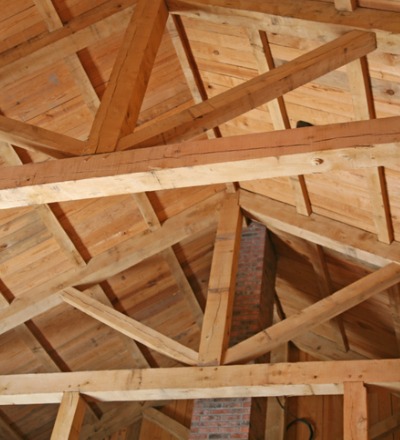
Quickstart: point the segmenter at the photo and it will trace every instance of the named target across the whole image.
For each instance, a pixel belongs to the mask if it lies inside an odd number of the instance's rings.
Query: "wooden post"
[[[368,423],[367,400],[367,391],[363,382],[344,382],[344,440],[368,440]]]
[[[51,437],[51,440],[78,440],[85,412],[86,405],[83,399],[78,392],[65,392],[63,396]]]

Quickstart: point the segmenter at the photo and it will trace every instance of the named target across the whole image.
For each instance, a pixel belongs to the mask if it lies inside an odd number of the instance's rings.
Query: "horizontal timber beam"
[[[84,156],[21,166],[3,167],[0,177],[0,209],[47,203],[184,187],[304,174],[320,173],[338,169],[350,169],[378,166],[392,165],[399,162],[400,116],[366,121],[360,121],[271,132],[200,141],[194,141],[122,152]]]
[[[374,9],[358,8],[350,13],[345,13],[337,11],[333,2],[322,2],[318,0],[303,0],[300,8],[297,3],[290,0],[270,0],[262,2],[255,0],[233,0],[228,2],[224,0],[166,0],[171,13],[214,22],[221,24],[227,23],[243,27],[254,26],[261,30],[317,40],[323,41],[353,29],[370,30],[374,31],[377,36],[378,48],[392,53],[400,53],[400,12],[393,12]]]
[[[287,63],[260,75],[229,90],[171,116],[161,121],[139,128],[133,133],[121,139],[117,147],[118,150],[156,145],[190,138],[197,134],[202,133],[283,95],[350,62],[375,50],[376,42],[374,34],[360,31],[354,31],[340,37]]]
[[[400,359],[384,360],[306,362],[203,367],[164,368],[152,369],[93,371],[62,373],[6,375],[0,377],[0,405],[46,403],[60,403],[64,390],[78,391],[84,396],[102,401],[141,401],[167,399],[175,400],[180,399],[279,396],[343,394],[343,383],[355,381],[396,389],[400,389]]]
[[[391,262],[400,263],[400,246],[399,242],[393,242],[389,245],[378,241],[377,235],[347,224],[313,213],[310,217],[298,215],[294,207],[260,195],[240,190],[240,205],[247,215],[273,229],[285,232],[359,260],[380,268]]]

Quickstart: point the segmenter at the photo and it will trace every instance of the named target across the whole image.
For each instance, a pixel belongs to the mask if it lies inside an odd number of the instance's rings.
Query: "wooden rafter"
[[[139,0],[136,6],[112,71],[111,76],[94,121],[86,149],[86,153],[101,153],[114,151],[119,138],[131,132],[135,127],[157,52],[161,42],[168,15],[164,0],[155,0],[150,3],[146,0]]]
[[[355,169],[396,163],[398,159],[398,143],[400,139],[399,116],[368,121],[360,121],[322,126],[247,135],[201,141],[192,141],[169,145],[129,151],[112,153],[112,161],[107,153],[13,167],[4,167],[0,179],[0,208],[8,208],[36,204],[174,188],[302,174],[324,172],[334,169]]]
[[[154,350],[180,362],[190,365],[196,365],[198,357],[197,352],[185,346],[139,322],[117,311],[111,307],[105,305],[85,294],[73,288],[63,290],[61,294],[63,300],[70,305],[86,314]]]
[[[60,403],[64,390],[78,391],[84,396],[102,401],[135,401],[169,399],[173,400],[202,398],[301,395],[316,395],[343,394],[343,383],[352,381],[381,386],[390,389],[400,389],[400,359],[388,360],[303,362],[276,364],[258,364],[226,366],[169,368],[124,370],[89,371],[66,373],[39,374],[27,374],[0,376],[0,405],[38,403]]]
[[[163,223],[162,227],[151,233],[146,232],[123,242],[93,258],[85,267],[79,268],[74,267],[68,271],[31,290],[27,294],[17,297],[7,308],[0,310],[0,334],[9,330],[60,304],[62,299],[58,292],[65,288],[84,284],[97,283],[114,275],[148,258],[181,241],[195,233],[208,228],[216,223],[217,209],[223,195],[219,193],[169,219]]]
[[[240,204],[247,214],[266,225],[299,237],[359,260],[380,267],[385,265],[392,261],[400,263],[400,245],[395,241],[390,245],[378,241],[375,234],[369,233],[361,229],[315,214],[310,218],[297,215],[293,207],[260,195],[257,195],[241,190]]]
[[[262,331],[240,343],[228,349],[225,358],[226,363],[234,363],[243,362],[254,359],[266,353],[306,331],[338,315],[391,286],[396,284],[400,278],[400,264],[392,263],[376,271],[310,306],[305,310],[293,315],[282,321]]]
[[[229,342],[230,326],[231,322],[236,275],[237,270],[242,219],[238,202],[238,194],[228,194],[221,209],[214,249],[207,295],[207,299],[201,335],[198,361],[200,365],[221,365]]]
[[[354,31],[340,37],[271,71],[261,75],[181,112],[156,123],[148,125],[121,139],[118,145],[118,149],[125,149],[141,146],[141,147],[187,139],[230,120],[244,113],[268,102],[302,85],[375,50],[376,42],[374,34],[366,32]]]

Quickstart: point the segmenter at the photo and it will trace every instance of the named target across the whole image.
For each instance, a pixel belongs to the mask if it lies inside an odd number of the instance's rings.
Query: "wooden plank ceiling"
[[[400,2],[396,0],[304,0],[300,6],[296,0],[117,0],[0,0],[0,306],[0,439],[77,438],[102,439],[126,426],[134,439],[141,418],[166,427],[178,438],[187,438],[187,428],[152,408],[172,399],[218,396],[225,377],[248,390],[247,395],[346,394],[345,408],[352,408],[352,400],[365,392],[363,382],[400,387],[398,361],[356,364],[360,361],[397,358],[400,353],[400,79]],[[230,348],[227,339],[241,225],[245,216],[268,226],[277,258],[276,290],[277,322],[271,327]],[[347,360],[343,367],[329,363],[310,368],[302,377],[282,374],[282,382],[265,388],[266,366],[223,366],[249,361],[289,341],[321,361]],[[218,366],[215,378],[205,382],[198,366]],[[346,374],[364,366],[363,374],[346,384]],[[183,384],[178,383],[182,365],[188,365]],[[368,428],[359,425],[356,438],[363,438]],[[326,380],[315,380],[315,367]],[[345,418],[345,429],[351,431],[351,419]],[[226,396],[241,394],[233,386]],[[247,374],[256,377],[250,386],[246,381]],[[336,377],[324,377],[335,369]]]

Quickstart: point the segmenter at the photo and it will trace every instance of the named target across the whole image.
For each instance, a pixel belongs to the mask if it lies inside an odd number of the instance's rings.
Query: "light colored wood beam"
[[[344,419],[343,440],[367,440],[371,437],[368,436],[368,419],[367,396],[367,391],[363,382],[359,381],[355,382],[344,382],[344,406],[343,411]]]
[[[189,365],[194,365],[197,363],[198,353],[134,319],[119,312],[114,309],[99,302],[87,295],[73,288],[69,288],[62,291],[61,296],[64,301],[73,307],[133,339],[156,351],[168,357]]]
[[[325,172],[334,169],[354,169],[398,163],[398,144],[400,140],[399,117],[311,127],[199,141],[194,141],[130,151],[112,153],[112,161],[108,153],[25,165],[18,167],[3,167],[0,177],[0,209],[28,205],[174,188],[302,174]]]
[[[185,426],[163,413],[159,410],[150,407],[143,411],[143,417],[153,423],[160,427],[178,440],[188,440],[189,438],[190,430]]]
[[[240,195],[240,204],[247,215],[270,227],[280,230],[343,254],[349,257],[363,261],[377,267],[381,267],[392,261],[400,263],[400,246],[396,241],[389,245],[378,241],[376,235],[355,227],[315,214],[310,218],[297,215],[295,208],[288,205],[263,196],[254,194],[241,190]]]
[[[39,403],[60,403],[64,390],[78,391],[84,396],[102,401],[138,401],[168,399],[172,400],[206,398],[257,397],[278,396],[343,394],[343,382],[354,380],[391,389],[400,389],[400,359],[390,359],[388,360],[303,362],[276,364],[257,364],[225,366],[169,368],[72,372],[71,373],[27,374],[0,376],[0,405]]]
[[[62,158],[76,156],[82,153],[85,145],[83,141],[78,140],[62,134],[56,133],[40,127],[31,125],[26,123],[8,118],[0,115],[0,140],[29,150],[42,152],[54,158]]]
[[[198,361],[200,365],[220,365],[223,360],[229,341],[236,276],[237,271],[242,218],[238,201],[238,194],[228,194],[221,209],[215,242],[208,288],[206,306],[200,340],[200,344]]]
[[[141,146],[147,146],[187,139],[230,120],[311,81],[376,49],[376,43],[374,34],[366,32],[354,31],[340,37],[271,71],[263,74],[231,89],[170,117],[138,129],[133,133],[121,139],[118,145],[118,149],[126,149]]]
[[[394,238],[393,226],[390,211],[389,201],[383,167],[378,167],[369,169],[365,171],[366,175],[372,208],[371,209],[379,240],[390,244]],[[354,61],[347,65],[347,73],[356,119],[375,119],[376,115],[374,101],[370,79],[368,65],[366,56]]]
[[[379,50],[400,54],[400,12],[393,12],[376,9],[357,8],[350,14],[344,13],[336,9],[333,2],[323,2],[323,4],[318,0],[303,0],[300,9],[297,3],[290,0],[271,0],[264,2],[260,2],[252,0],[235,0],[227,2],[226,0],[166,0],[171,13],[187,17],[199,18],[220,24],[227,23],[242,27],[256,26],[261,30],[289,35],[299,38],[305,38],[324,41],[353,29],[371,30],[376,32]]]
[[[219,205],[224,195],[223,193],[217,193],[209,198],[165,221],[162,227],[152,233],[146,232],[127,240],[96,256],[84,267],[78,268],[74,267],[70,270],[50,279],[42,285],[30,290],[27,294],[19,296],[6,308],[0,311],[0,334],[12,329],[32,318],[62,303],[62,299],[58,292],[65,288],[82,284],[98,283],[152,256],[202,230],[206,229],[216,224]]]
[[[77,391],[72,392],[64,392],[63,395],[51,437],[51,440],[79,440],[80,432],[86,408],[86,403]]]
[[[299,312],[243,341],[227,350],[225,361],[227,363],[239,363],[254,359],[272,350],[282,344],[289,341],[299,335],[357,305],[374,295],[399,282],[400,278],[400,265],[396,263],[391,263],[327,297],[319,301],[306,309]]]
[[[115,1],[111,0],[72,20],[64,27],[22,44],[3,53],[0,57],[0,85],[4,87],[18,80],[26,75],[33,74],[39,70],[78,52],[121,31],[121,27],[127,24],[132,13],[132,0]]]
[[[113,151],[120,136],[130,133],[135,127],[158,49],[161,42],[168,15],[164,0],[154,0],[150,3],[146,0],[139,0],[125,34],[123,42],[118,54],[105,92],[95,118],[85,151],[87,153],[101,153]]]

